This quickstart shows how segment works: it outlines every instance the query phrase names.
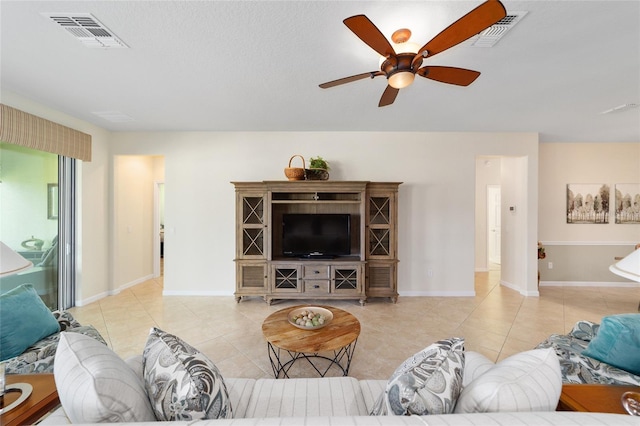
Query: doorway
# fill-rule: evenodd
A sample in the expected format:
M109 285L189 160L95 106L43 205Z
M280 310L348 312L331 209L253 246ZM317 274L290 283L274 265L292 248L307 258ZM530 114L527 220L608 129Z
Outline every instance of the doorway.
M528 171L530 166L528 157L488 156L477 156L476 161L476 206L475 213L476 235L475 253L476 271L488 271L500 277L499 284L517 291L524 295L538 295L534 272L538 273L531 243L536 238L537 227L530 208L531 183Z
M501 200L504 195L503 193L501 172L502 166L502 158L494 156L478 156L476 160L475 233L475 271L480 272L486 272L493 269L499 269L502 264L501 251L501 240L503 236L500 230L501 216Z
M489 269L497 269L501 263L501 189L500 185L487 185L487 229L488 233L487 238L487 252Z
M153 256L154 260L153 265L153 276L156 277L164 276L164 205L165 196L164 192L165 186L163 181L154 181L154 216L153 220L154 224L154 243Z

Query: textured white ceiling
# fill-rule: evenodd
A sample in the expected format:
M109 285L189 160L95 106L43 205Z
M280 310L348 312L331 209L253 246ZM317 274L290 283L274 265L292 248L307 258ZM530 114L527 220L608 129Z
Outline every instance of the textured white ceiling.
M459 45L430 59L427 63L480 70L483 74L469 87L453 86L418 77L412 86L401 90L393 106L376 107L387 82L380 76L324 90L317 87L319 83L378 69L378 56L341 22L354 14L366 14L388 38L397 28L408 27L420 46L482 1L13 1L1 0L0 4L1 32L1 91L10 91L112 131L388 131L539 132L543 142L640 142L640 108L604 115L599 112L627 103L640 104L640 1L503 1L507 11L529 11L525 18L493 48L475 48ZM43 16L43 12L90 12L128 45L130 49L89 49ZM133 118L132 122L112 123L92 113L113 110Z

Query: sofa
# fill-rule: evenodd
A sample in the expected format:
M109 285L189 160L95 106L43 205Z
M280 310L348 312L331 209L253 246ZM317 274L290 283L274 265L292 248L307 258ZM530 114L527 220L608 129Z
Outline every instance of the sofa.
M60 325L60 331L54 333L39 340L27 348L22 354L4 361L0 363L5 365L5 370L7 374L23 374L46 373L53 373L53 364L60 333L64 331L74 333L80 333L89 336L105 345L107 344L97 329L90 325L82 325L77 321L73 317L68 311L55 311L51 313L56 319Z
M28 284L19 286L0 296L0 364L4 365L6 374L53 373L53 365L61 332L76 333L85 335L106 346L106 342L97 330L92 325L82 325L67 311L50 311L32 285Z
M559 360L560 364L563 383L585 384L640 385L640 314L622 314L603 317L602 324L584 320L576 322L572 330L567 334L553 334L535 347L540 349L549 348L554 350Z
M620 414L592 413L580 412L560 412L482 413L436 415L428 416L319 416L284 417L273 417L184 421L168 422L172 425L225 426L325 426L329 425L338 426L538 426L542 425L555 426L638 426L640 422L637 417L627 416ZM39 424L66 424L57 422L61 419L52 415ZM142 422L131 425L148 426L155 425L156 423Z
M589 425L640 425L639 419L626 415L555 412L562 387L559 364L553 349L537 349L520 353L495 364L479 353L463 350L464 339L454 338L436 342L410 357L396 369L391 378L379 380L361 380L351 377L277 379L223 378L213 362L178 337L153 327L142 355L123 360L103 345L83 335L62 332L54 366L54 374L62 406L40 424L147 423L170 421L177 424L246 425L485 425L529 425L552 424Z

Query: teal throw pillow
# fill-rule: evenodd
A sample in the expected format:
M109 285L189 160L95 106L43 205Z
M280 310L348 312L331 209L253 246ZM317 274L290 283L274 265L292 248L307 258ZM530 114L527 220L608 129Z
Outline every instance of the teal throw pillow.
M24 284L0 296L0 362L21 354L29 347L43 338L59 331L59 325L55 317L39 296L31 284Z
M582 354L636 375L640 375L640 314L622 314L604 317L596 334Z

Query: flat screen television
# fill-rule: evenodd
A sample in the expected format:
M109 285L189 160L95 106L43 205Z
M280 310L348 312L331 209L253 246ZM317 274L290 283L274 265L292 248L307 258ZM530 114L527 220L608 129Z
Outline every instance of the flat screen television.
M351 238L350 229L350 214L282 214L282 247L283 255L290 257L331 258L349 255Z

